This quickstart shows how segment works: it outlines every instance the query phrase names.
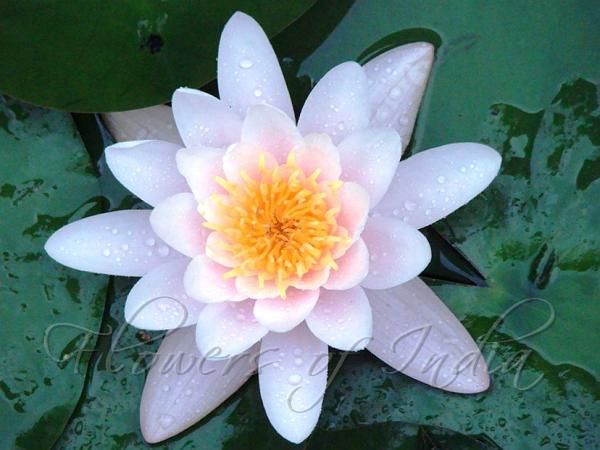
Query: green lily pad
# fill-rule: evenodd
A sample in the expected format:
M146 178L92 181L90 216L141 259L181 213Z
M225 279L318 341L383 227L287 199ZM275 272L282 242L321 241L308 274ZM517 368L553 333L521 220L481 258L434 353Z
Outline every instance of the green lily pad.
M83 386L90 354L94 347L104 307L107 277L69 270L50 260L43 250L43 245L51 233L68 222L102 210L103 200L99 195L99 187L87 154L68 114L36 108L0 96L0 166L2 170L2 184L0 188L0 244L2 255L0 317L0 340L3 344L0 368L0 448L38 448L41 442L52 444L60 434L77 403Z
M258 20L270 36L280 31L309 8L316 0L295 0L291 2L274 2L266 0L195 0L183 2L150 2L139 0L108 2L101 0L83 0L64 2L40 2L26 0L17 2L3 2L0 6L0 60L4 61L0 68L0 90L31 103L71 111L114 111L139 108L169 101L174 90L182 86L199 87L215 77L218 39L224 24L235 11L242 10Z

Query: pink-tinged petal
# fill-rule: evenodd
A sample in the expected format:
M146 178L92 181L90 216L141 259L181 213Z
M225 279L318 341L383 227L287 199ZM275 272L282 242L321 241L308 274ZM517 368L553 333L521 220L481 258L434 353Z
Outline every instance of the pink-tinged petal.
M101 214L79 220L63 227L54 233L45 244L45 250L53 259L66 266L79 270L105 274L125 276L141 276L158 266L182 257L182 255L170 248L155 234L150 225L150 210L126 210Z
M369 253L366 245L362 239L358 239L346 252L345 254L336 260L338 266L338 270L332 270L328 279L323 287L330 290L344 290L349 289L357 285L364 280L368 273L369 269Z
M256 319L271 331L278 332L286 332L291 330L303 321L310 313L319 299L319 290L307 291L292 289L288 289L286 293L286 299L280 297L257 300L255 303L253 312Z
M205 244L209 231L202 225L203 219L197 209L198 205L194 195L190 193L181 193L172 196L158 204L151 214L150 218L150 222L155 233L172 247L189 257L193 257L204 252Z
M310 175L316 170L320 170L319 180L336 180L340 178L341 170L340 155L337 148L333 144L330 137L326 134L311 134L304 137L304 144L295 152L296 162L306 175Z
M140 109L102 114L102 118L104 123L115 140L119 142L141 140L161 140L183 146L183 142L177 131L171 107L163 105L159 105Z
M131 290L126 300L124 313L126 321L137 328L151 330L165 330L188 326L196 323L199 314L204 305L192 299L185 292L183 282L183 276L189 262L188 258L178 261L174 261L157 267L142 277Z
M274 281L270 280L265 281L263 286L259 286L258 280L256 276L247 276L249 277L238 276L235 280L236 290L247 297L254 299L260 299L273 298L279 296L280 292L279 289Z
M396 219L378 216L369 218L361 237L366 243L370 256L369 272L366 278L362 281L361 286L372 289L386 289L403 283L415 277L422 272L431 260L431 250L427 239L416 229Z
M364 188L357 184L352 182L346 182L339 191L339 197L341 205L341 210L337 217L337 223L346 229L353 241L357 240L364 228L368 217L369 207L369 194Z
M311 270L306 273L300 278L298 278L290 282L290 285L296 288L303 290L310 290L317 289L323 285L329 279L329 275L331 270L329 266L325 267L325 268L317 270Z
M206 248L205 252L208 257L215 262L223 266L231 268L235 267L239 264L238 260L231 255L231 253L226 250L227 245L223 236L221 233L215 231L209 234L206 243Z
M201 353L209 358L230 357L237 355L248 349L267 334L268 329L256 321L252 311L254 304L254 300L246 300L241 302L229 302L210 304L206 305L200 313L196 327L196 342Z
M246 382L256 369L256 356L258 349L250 349L248 353L231 359L209 360L202 356L196 347L194 326L176 330L165 337L162 342L146 379L140 407L140 422L142 435L148 443L155 443L166 440L193 425L209 414Z
M178 151L176 155L176 162L178 170L185 178L191 190L196 198L199 202L203 201L213 194L218 193L222 193L225 191L214 181L217 176L224 177L222 161L225 153L224 149L208 147L201 148L185 148Z
M395 369L422 382L448 391L462 393L476 393L486 390L489 385L489 378L486 362L472 338L452 313L428 286L417 278L389 290L367 291L373 314L373 341L367 346L368 350Z
M367 127L369 122L369 106L367 82L367 78L363 69L360 65L354 62L345 62L333 68L319 81L306 100L298 122L298 127L303 135L311 133L327 133L335 144L353 132Z
M421 152L403 161L399 165L389 190L374 211L385 216L396 216L415 228L422 228L448 215L471 200L486 188L498 173L501 163L501 156L489 146L473 143L454 143Z
M237 11L226 24L221 35L218 53L218 84L221 100L243 117L250 106L266 103L279 109L288 115L291 119L295 118L291 101L279 63L267 37L258 23L248 15Z
M270 168L275 166L277 162L274 156L263 148L249 143L239 143L233 145L228 148L223 157L223 167L225 175L228 181L236 183L243 183L244 179L241 174L243 172L251 178L255 179L259 179L260 174L259 169L259 159L264 156L265 167Z
M389 127L395 129L401 136L403 148L408 145L432 65L435 50L431 44L422 42L404 45L391 50L380 55L365 65L364 69L369 80L369 95L371 111L371 125L377 127Z
M230 270L228 268L216 263L205 255L198 255L190 263L185 272L184 279L184 284L187 294L196 300L207 303L230 301L240 301L247 297L240 294L236 288L235 283L233 279L225 279L224 274Z
M364 349L371 339L372 333L372 314L368 298L361 287L356 286L352 289L341 291L330 291L322 289L318 303L306 320L306 324L315 336L330 346L338 349L356 351Z
M259 385L263 406L272 425L279 434L289 441L299 443L306 439L315 427L320 414L327 381L327 370L328 352L327 345L314 336L303 323L288 333L270 333L264 337L261 343L259 363Z
M272 106L266 105L258 105L250 108L243 122L241 136L241 142L255 147L272 154L280 164L285 162L290 151L300 147L303 143L302 138L296 127L295 123L285 114Z
M217 147L223 147L239 140L242 122L241 117L220 100L208 94L198 90L185 88L175 90L172 99L173 114L180 134L186 147L198 147L202 146Z
M400 136L392 129L378 129L373 128L357 132L349 136L340 143L339 150L343 172L341 180L357 182L368 191L370 198L370 207L373 208L382 198L388 189L396 171L400 158L402 149Z
M117 144L107 147L105 151L106 162L111 171L120 183L145 202L153 206L172 195L182 192L189 192L189 188L186 182L177 169L175 155L181 146L162 141L131 141Z

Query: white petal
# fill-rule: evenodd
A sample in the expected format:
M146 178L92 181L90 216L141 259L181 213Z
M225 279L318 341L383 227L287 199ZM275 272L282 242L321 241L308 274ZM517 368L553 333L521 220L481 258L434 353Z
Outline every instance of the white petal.
M339 191L339 197L341 205L341 210L337 216L337 224L343 227L347 230L353 241L355 241L363 230L368 217L369 207L369 193L361 186L352 182L345 182Z
M315 337L308 329L304 323L287 333L270 333L263 338L260 349L259 368L259 384L262 401L267 415L275 430L286 439L294 443L299 443L306 439L315 427L320 414L327 381L327 345Z
M310 270L306 273L300 278L296 277L290 281L290 285L296 288L303 290L312 290L317 289L323 285L328 280L331 269L330 267L326 267L322 269L316 269Z
M193 257L204 252L205 245L207 237L210 231L202 225L203 219L197 209L198 204L193 194L189 193L181 193L172 196L158 204L152 212L150 220L154 232L172 247L189 257Z
M324 286L327 290L344 290L349 289L359 284L367 276L369 269L369 253L366 245L362 239L358 239L336 262L338 265L338 270L332 270L328 279Z
M189 265L185 273L184 280L185 291L193 298L200 301L208 303L228 301L237 301L245 299L247 297L239 294L237 290L233 279L225 279L223 275L231 269L218 264L213 261L205 255L200 255L195 257Z
M471 200L487 187L497 174L501 163L501 156L489 146L473 143L454 143L421 152L403 161L399 165L389 190L374 211L380 214L402 218L406 223L416 228L421 228L435 222L451 213Z
M303 135L311 133L327 133L335 144L339 143L342 139L353 132L367 127L369 120L369 111L367 79L362 67L354 62L345 62L331 69L317 84L307 98L298 121L298 127Z
M402 150L400 137L394 130L370 128L350 135L340 143L339 149L343 172L341 176L343 180L356 182L362 186L369 192L370 200L370 207L373 208L382 198L388 189L398 166Z
M111 171L120 183L145 202L153 206L170 196L182 192L189 192L189 188L184 178L177 169L175 156L181 146L162 141L134 141L117 144L107 147L105 151L106 161Z
M124 313L126 321L137 328L151 330L165 330L188 326L196 323L199 314L204 305L188 297L183 287L183 275L188 264L188 258L180 261L174 261L157 267L142 277L131 290L126 300Z
M241 138L241 142L245 144L249 144L259 149L263 152L268 152L273 155L280 164L285 162L290 151L301 146L303 142L294 122L289 117L279 110L269 105L258 105L250 108L242 126Z
M431 250L427 239L417 230L401 221L385 217L371 217L368 221L362 236L368 248L370 257L369 273L360 285L372 289L384 289L398 285L412 279L422 272L431 260Z
M246 276L248 277L238 276L235 280L236 289L242 294L253 299L260 299L273 298L279 296L279 288L274 280L266 280L263 286L259 285L257 276Z
M184 148L179 150L176 155L176 162L178 170L185 178L191 190L198 201L203 201L211 195L215 193L222 193L225 191L214 181L217 176L224 177L222 160L225 153L224 149L209 147L203 147L201 148Z
M249 106L266 103L279 109L294 120L294 114L291 101L279 63L266 35L258 23L248 15L236 12L226 24L221 35L218 54L218 85L221 99L243 117Z
M208 236L206 242L206 248L205 250L206 256L215 262L223 266L231 268L235 267L240 264L240 259L235 257L231 252L227 250L228 245L227 243L227 239L221 232L213 231Z
M194 336L194 327L187 327L175 331L166 336L161 344L145 382L140 409L140 424L143 437L149 443L160 442L181 432L199 421L211 412L243 385L256 369L256 350L249 350L248 355L241 355L233 359L207 360L201 355L196 346Z
M357 286L351 289L343 291L330 291L322 289L318 303L306 320L307 325L316 336L328 345L341 350L350 350L355 351L364 349L370 341L372 334L372 319L371 308L366 295L361 287Z
M252 144L244 143L240 143L232 145L228 148L223 157L223 169L228 181L236 183L244 183L243 171L249 177L255 179L259 179L260 175L259 161L264 157L264 165L267 169L275 166L277 162L274 156L260 147Z
M445 305L425 283L417 278L391 289L382 291L367 291L373 314L373 341L367 346L368 350L397 370L424 383L452 392L467 393L474 393L486 390L489 385L489 377L485 361L474 341L462 325Z
M206 356L213 358L234 356L245 351L267 334L268 329L256 321L252 311L254 304L254 300L246 300L241 302L230 302L207 304L200 313L196 327L196 342L201 353Z
M305 291L293 289L288 289L286 299L279 297L256 300L254 307L254 315L257 320L271 331L280 332L290 331L305 319L310 313L319 299L319 290Z
M223 147L239 140L242 121L239 115L232 111L227 105L211 95L195 89L179 88L173 95L172 102L173 114L180 134L186 147L197 147L202 146Z
M369 80L369 94L371 109L371 125L379 127L389 127L397 130L401 137L404 148L408 145L433 61L434 49L430 43L412 43L395 48L378 56L364 66L365 71Z
M161 140L183 146L183 142L180 137L176 128L171 107L163 105L159 105L141 109L102 114L103 121L107 127L114 139L119 142L150 139L151 140Z
M63 227L54 233L45 244L45 250L54 259L64 265L78 270L122 276L142 276L157 266L182 257L181 255L169 247L155 234L150 225L150 210L126 210L101 214L79 220Z
M341 170L340 155L338 150L333 144L328 134L311 134L304 137L304 145L296 151L296 162L306 175L310 175L316 170L320 170L319 180L336 180L340 178Z

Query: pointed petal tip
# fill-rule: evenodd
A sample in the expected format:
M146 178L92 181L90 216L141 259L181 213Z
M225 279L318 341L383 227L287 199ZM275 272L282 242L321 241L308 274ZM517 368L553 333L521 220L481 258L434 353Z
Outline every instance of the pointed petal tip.
M157 353L156 358L147 376L142 395L139 416L141 432L145 441L151 444L163 441L177 435L204 418L242 386L251 375L256 372L257 365L254 356L258 350L258 346L249 351L247 356L233 360L223 359L219 361L212 361L204 358L197 349L194 338L194 327L185 327L167 334L163 340Z

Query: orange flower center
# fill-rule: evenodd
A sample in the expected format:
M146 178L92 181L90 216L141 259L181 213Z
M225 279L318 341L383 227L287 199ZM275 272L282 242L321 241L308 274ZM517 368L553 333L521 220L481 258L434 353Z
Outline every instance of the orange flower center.
M217 209L215 223L203 223L207 228L217 231L224 238L223 248L237 264L225 274L225 278L255 276L261 289L268 282L274 282L283 298L287 288L310 271L321 270L328 266L337 270L333 255L338 244L346 244L349 238L345 229L337 225L336 218L340 210L337 192L343 183L339 181L319 182L320 169L308 175L296 164L294 152L290 152L285 164L266 167L264 153L259 156L257 176L252 178L245 172L240 173L242 183L233 183L220 177L216 178L217 183L225 189L228 195L214 195L211 199Z

